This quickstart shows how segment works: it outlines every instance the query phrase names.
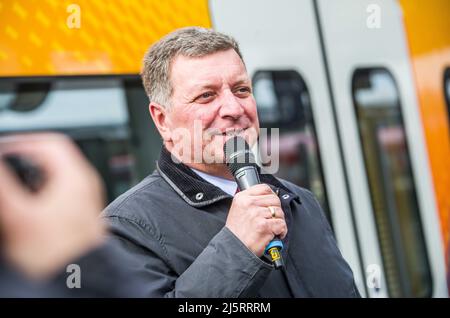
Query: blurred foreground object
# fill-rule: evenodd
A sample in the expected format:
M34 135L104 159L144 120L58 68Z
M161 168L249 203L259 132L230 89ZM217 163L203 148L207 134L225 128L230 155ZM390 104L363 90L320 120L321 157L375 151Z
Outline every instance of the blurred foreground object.
M24 186L3 160L0 164L0 217L2 240L2 248L9 261L33 278L44 278L53 273L68 261L101 244L104 229L97 217L103 206L103 195L102 186L96 172L85 160L69 139L60 135L47 133L43 134L16 135L0 138L0 156L4 157L13 155L33 162L45 176L45 180L37 191L32 191Z

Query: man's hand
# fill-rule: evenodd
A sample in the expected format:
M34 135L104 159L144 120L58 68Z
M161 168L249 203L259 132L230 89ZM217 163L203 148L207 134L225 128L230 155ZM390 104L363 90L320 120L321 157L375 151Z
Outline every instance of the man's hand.
M227 218L226 225L253 253L259 257L263 254L265 248L270 241L278 234L283 239L287 233L287 227L279 198L271 189L267 184L259 184L237 193L234 198ZM275 208L275 217L273 217L269 207Z
M0 221L1 249L11 263L30 276L36 278L44 278L66 265L67 263L99 245L103 242L104 227L98 216L103 207L103 187L97 174L70 140L62 135L49 133L9 136L0 138ZM42 171L44 182L37 192L32 192L23 185L1 157L8 155L17 155L33 163Z

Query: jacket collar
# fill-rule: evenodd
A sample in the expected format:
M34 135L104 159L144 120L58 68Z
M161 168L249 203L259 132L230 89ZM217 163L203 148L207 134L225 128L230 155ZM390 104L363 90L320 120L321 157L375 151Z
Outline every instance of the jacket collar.
M169 184L189 205L197 207L202 207L227 198L232 199L232 197L219 188L203 179L183 163L177 163L172 160L171 154L163 145L160 156L156 164L158 172ZM273 176L269 174L260 174L260 178L261 182L266 183L283 198L289 198L289 202L294 199L299 201L299 196L293 193L288 189L279 181Z

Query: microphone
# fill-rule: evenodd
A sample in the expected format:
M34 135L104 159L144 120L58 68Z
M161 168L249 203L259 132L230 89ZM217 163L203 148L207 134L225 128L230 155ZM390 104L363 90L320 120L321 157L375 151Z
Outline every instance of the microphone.
M225 161L228 168L234 177L240 190L245 190L254 185L261 184L255 158L244 138L236 136L229 139L224 145L224 149ZM283 247L282 241L276 236L266 247L264 253L269 256L276 270L284 266L283 260L280 252Z

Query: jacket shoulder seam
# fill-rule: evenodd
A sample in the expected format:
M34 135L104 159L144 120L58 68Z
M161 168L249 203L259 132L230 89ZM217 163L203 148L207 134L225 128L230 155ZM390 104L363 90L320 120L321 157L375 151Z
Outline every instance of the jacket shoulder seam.
M163 252L165 256L165 260L169 265L170 267L175 268L170 260L169 254L167 248L165 247L165 243L164 238L162 235L158 236L154 230L152 226L140 219L134 218L130 216L116 215L109 215L111 216L106 216L104 217L110 218L114 218L126 221L127 222L134 224L137 226L142 228L148 232L153 239L157 241Z
M147 184L129 194L124 198L122 202L121 202L115 207L114 207L112 211L108 212L106 216L120 216L120 215L114 213L117 212L122 208L122 206L126 204L129 200L133 198L137 195L143 191L147 189L151 186L158 181L162 182L160 181L164 180L160 177L154 180L153 180Z

